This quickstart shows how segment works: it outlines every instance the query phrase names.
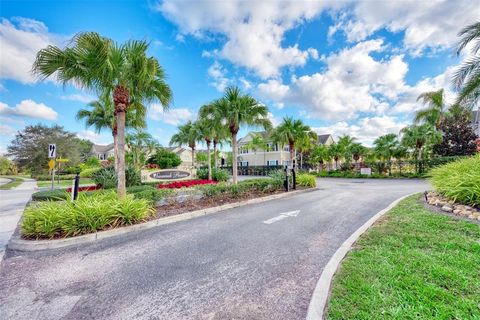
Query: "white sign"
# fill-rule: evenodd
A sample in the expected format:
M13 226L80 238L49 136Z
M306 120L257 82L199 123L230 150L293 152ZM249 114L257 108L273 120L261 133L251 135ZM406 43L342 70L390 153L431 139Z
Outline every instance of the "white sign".
M360 171L361 174L364 175L371 175L371 168L361 168Z
M56 158L56 144L49 144L48 151L48 157L51 158Z

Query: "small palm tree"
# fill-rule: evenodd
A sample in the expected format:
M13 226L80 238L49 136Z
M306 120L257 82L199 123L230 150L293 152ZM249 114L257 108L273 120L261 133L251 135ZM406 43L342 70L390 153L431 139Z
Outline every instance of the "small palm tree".
M305 153L308 153L313 150L317 143L318 137L316 133L312 131L311 134L308 135L304 137L297 142L296 149L298 150L300 157L300 168L303 169L303 158Z
M354 143L355 143L356 139L355 137L352 137L348 135L344 135L340 137L339 136L338 145L342 154L341 156L344 158L345 162L350 167L352 156L351 148Z
M160 145L157 140L152 137L152 135L147 132L138 130L134 132L126 135L126 144L129 151L128 151L131 156L132 161L134 168L140 169L146 163L147 157L151 155Z
M394 150L398 147L399 142L396 134L391 133L378 137L374 142L375 151L381 159L387 162L388 167L389 171L389 175L391 175L391 160L394 154Z
M453 78L453 82L456 88L460 90L456 103L471 108L479 101L480 97L480 20L466 27L460 31L459 35L461 38L457 50L457 54L459 54L465 49L469 43L473 43L473 45L470 53L471 55L456 71Z
M444 89L440 89L437 91L427 92L423 93L418 96L417 101L422 100L423 104L427 106L427 107L416 112L414 120L415 123L428 123L432 125L438 130L442 121L443 121L446 108L445 103L444 93Z
M238 170L237 165L238 152L237 135L241 126L260 126L267 130L271 128L271 124L267 117L268 115L268 109L265 105L260 104L253 98L251 96L242 94L238 87L228 87L225 92L224 96L220 99L214 101L209 109L209 113L212 113L211 117L215 119L229 130L230 134L232 148L233 164L232 169L233 173L232 178L234 184L237 183Z
M212 141L214 139L216 130L215 129L215 123L212 123L212 120L207 118L200 118L195 124L195 125L198 129L200 134L205 142L207 147L208 179L208 180L212 180L211 154L210 150Z
M304 124L301 120L295 120L290 117L284 117L282 122L274 131L272 135L272 139L283 147L284 145L288 145L290 154L290 163L294 165L295 155L295 149L298 144L304 139L317 139L317 136L315 132L313 132L309 126Z
M255 133L253 134L252 135L252 139L246 146L248 149L253 150L256 160L256 154L258 150L262 150L264 151L266 150L267 146L267 144L260 133ZM263 163L265 166L265 151L264 153L264 163ZM254 166L256 166L256 163L254 163Z
M314 162L319 164L320 170L322 170L325 163L330 161L331 159L332 158L328 147L322 144L320 145L316 145L313 150L312 153L312 158Z
M441 133L435 130L433 126L429 124L424 124L422 125L414 125L406 127L401 130L402 135L402 145L410 149L413 149L413 152L417 159L417 171L419 174L422 170L421 161L424 157L427 147L431 146L441 141L442 137Z
M335 161L335 170L338 170L338 162L343 155L343 148L338 143L334 143L330 145L328 149L330 157Z
M110 130L112 135L114 145L115 161L114 160L115 171L117 171L117 167L118 161L116 160L117 150L117 127L114 112L114 108L112 100L108 97L104 97L106 99L93 101L88 104L89 109L81 109L77 112L76 117L77 120L84 120L87 127L94 127L95 131L98 133L105 129ZM145 108L137 109L130 109L127 111L126 124L126 128L146 128L145 116L142 112Z
M188 121L187 123L178 127L178 132L171 137L170 144L171 145L181 146L184 145L188 146L191 150L192 166L192 170L195 166L195 153L197 141L202 141L203 137L198 127L192 121Z
M99 93L103 97L112 97L114 104L117 129L117 153L118 167L117 174L118 178L117 193L120 200L126 197L125 158L125 135L126 113L129 108L138 109L144 108L144 103L160 101L163 107L167 109L172 97L171 90L165 80L165 74L163 69L154 57L148 57L146 52L149 45L146 41L140 41L130 40L123 44L119 44L94 32L85 32L74 36L69 46L63 49L51 45L39 51L32 68L33 73L44 79L55 76L62 85L71 84Z
M367 148L362 145L361 143L352 143L349 147L349 152L352 156L355 162L355 166L358 167L358 160L367 152Z

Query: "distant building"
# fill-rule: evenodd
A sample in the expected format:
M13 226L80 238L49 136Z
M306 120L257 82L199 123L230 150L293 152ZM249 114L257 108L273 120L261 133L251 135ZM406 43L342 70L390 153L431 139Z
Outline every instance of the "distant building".
M477 136L480 137L480 109L478 110L472 111L472 118L471 125L473 128Z
M106 160L110 157L114 157L114 145L112 142L111 144L105 145L101 145L93 144L90 152L92 156L96 157L100 160Z
M184 169L191 169L192 165L192 155L191 150L190 148L178 147L167 147L165 149L176 154L180 157L180 159L182 162L179 168Z
M280 145L270 140L266 132L262 131L263 132L250 132L238 141L238 155L237 162L239 166L265 166L288 165L290 164L290 154L288 146L281 147ZM261 135L262 139L266 142L266 149L258 148L254 149L249 145L255 135ZM329 134L318 135L317 140L318 144L327 145L334 143L333 137Z

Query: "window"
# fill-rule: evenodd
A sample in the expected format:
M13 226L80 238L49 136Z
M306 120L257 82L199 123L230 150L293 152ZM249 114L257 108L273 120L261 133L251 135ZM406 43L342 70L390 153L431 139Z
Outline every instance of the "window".
M278 144L271 143L267 143L267 152L274 152L278 151Z
M242 154L247 154L249 150L248 149L247 147L243 146L242 145L239 149L239 153Z
M267 162L267 166L277 166L278 164L278 160L268 160Z
M239 161L238 164L238 166L243 167L248 167L248 161Z
M284 146L283 150L287 152L289 152L289 146L287 145L285 146Z
M283 161L283 165L289 166L290 165L290 161L286 160L288 161Z

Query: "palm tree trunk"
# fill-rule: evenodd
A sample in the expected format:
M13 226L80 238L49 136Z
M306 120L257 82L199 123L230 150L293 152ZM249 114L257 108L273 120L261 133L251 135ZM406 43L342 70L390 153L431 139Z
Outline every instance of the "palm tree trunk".
M300 155L300 168L303 169L303 152L301 152Z
M206 140L207 148L208 170L208 180L212 180L212 170L211 161L210 144L210 140Z
M125 125L126 115L125 111L120 111L122 112L117 112L116 116L117 120L117 158L118 162L117 167L117 177L118 181L117 184L117 194L119 199L124 199L126 196L126 187L125 164Z
M192 163L192 172L195 167L195 147L191 147L191 151Z
M232 133L232 158L233 156L232 165L232 179L234 184L237 184L237 177L238 173L237 162L237 152L238 154L237 145L237 135L236 133Z
M215 140L213 140L213 146L214 162L214 168L217 168L217 141Z
M118 171L118 144L117 129L115 128L112 132L114 147L114 167L116 174Z
M290 143L289 144L290 160L290 165L293 166L294 162L294 157L295 159L294 152L294 144Z

